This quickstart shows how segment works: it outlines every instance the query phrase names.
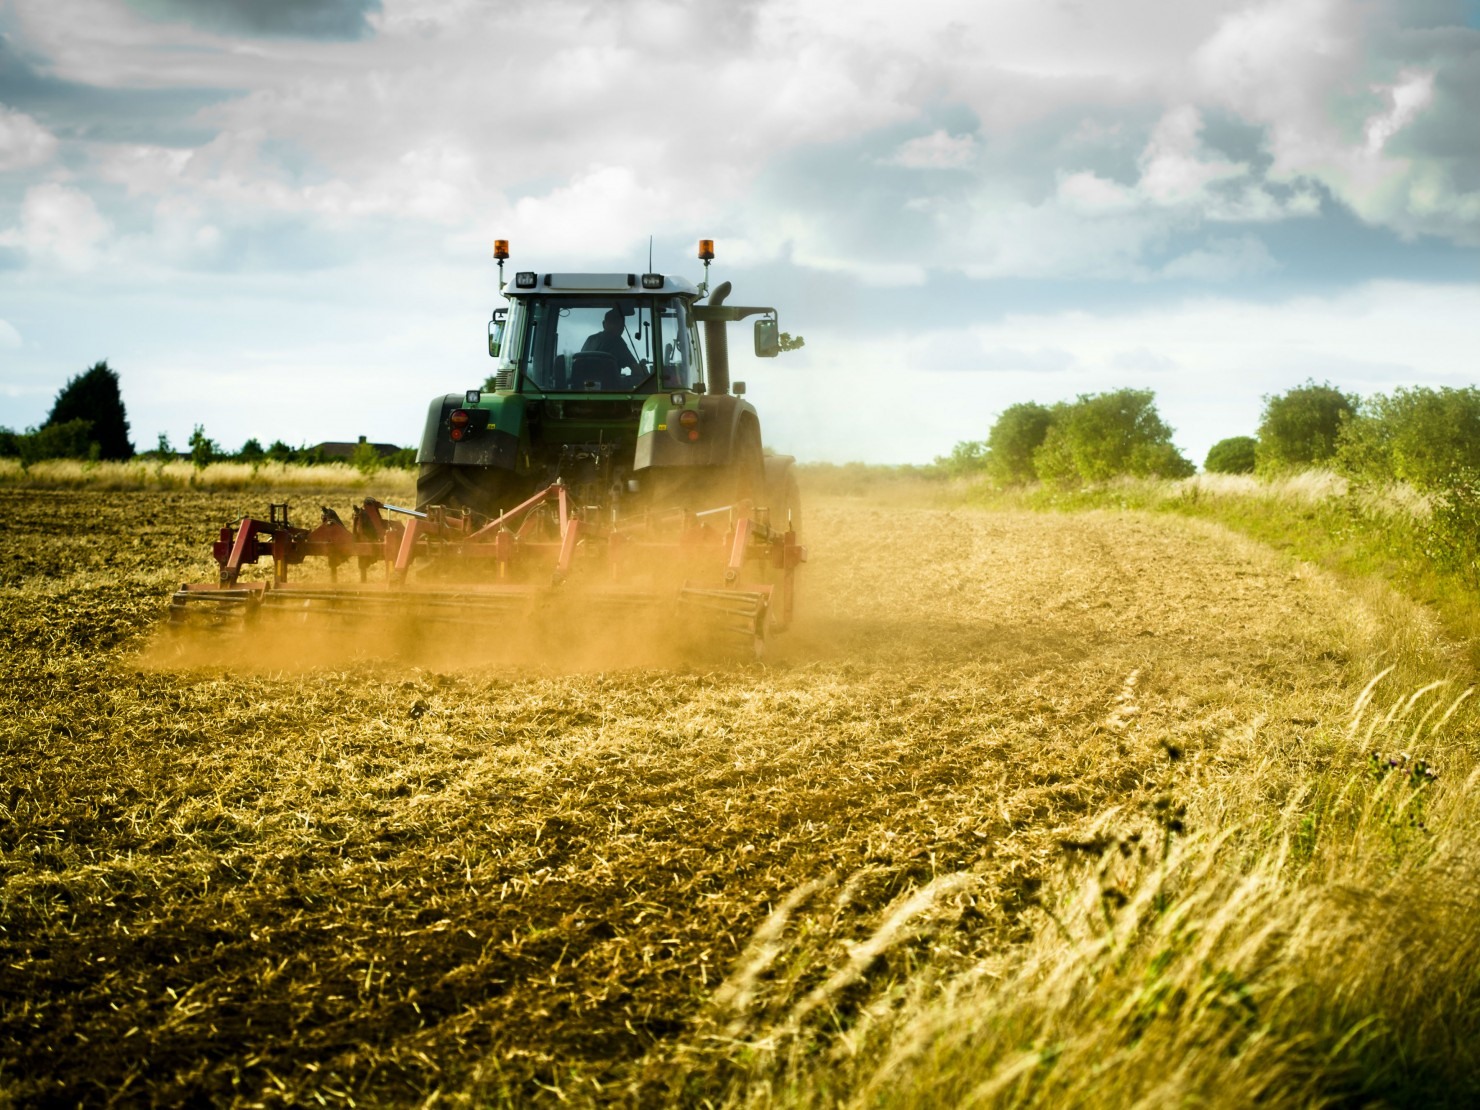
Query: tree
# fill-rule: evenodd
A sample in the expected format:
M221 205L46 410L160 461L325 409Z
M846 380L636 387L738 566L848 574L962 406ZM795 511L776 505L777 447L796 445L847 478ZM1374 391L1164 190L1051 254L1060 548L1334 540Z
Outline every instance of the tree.
M28 467L34 462L57 458L91 458L90 448L97 446L91 434L91 423L83 419L75 419L60 423L53 423L45 425L39 429L29 429L26 434L17 437L17 444L23 467Z
M205 436L202 425L195 425L188 444L192 463L198 469L207 465L216 457L217 449L215 442L211 439Z
M255 438L249 438L242 446L237 456L241 461L252 463L259 463L265 459L266 453L259 441Z
M104 459L125 460L133 457L135 451L128 437L129 427L120 391L118 374L104 360L94 365L87 371L69 380L59 393L43 428L83 420L91 422L91 439L98 444L98 456Z
M161 459L168 459L174 457L176 453L174 448L170 441L167 433L162 431L158 435L154 454Z
M1040 477L1034 466L1034 453L1043 442L1053 421L1051 409L1033 402L1025 402L1009 406L1000 414L988 434L986 464L988 472L995 481L1003 485L1026 484Z
M1376 395L1357 404L1357 412L1343 424L1336 452L1336 466L1349 475L1380 482L1402 481L1424 490L1447 489L1453 474L1480 472L1480 390L1473 386L1464 388L1399 388L1390 396Z
M789 333L785 332L781 332L779 336L779 350L785 352L800 349L805 345L804 337L799 335L793 336Z
M951 478L964 477L981 471L985 461L985 444L981 441L961 441L954 446L950 455L934 458L934 465Z
M1324 464L1333 458L1343 425L1355 414L1358 400L1354 395L1347 395L1329 383L1317 384L1310 379L1303 385L1295 387L1281 395L1266 395L1264 410L1258 430L1256 461L1258 472L1267 474Z
M1252 436L1237 436L1220 440L1211 447L1204 462L1204 470L1210 473L1233 474L1251 474L1255 471L1257 440Z
M366 476L372 476L380 469L381 465L380 455L374 446L368 443L365 437L361 435L349 459L350 465Z
M1033 453L1034 468L1040 479L1068 487L1084 482L1102 482L1120 475L1172 478L1189 477L1196 469L1171 442L1172 429L1159 417L1151 390L1124 389L1112 392L1081 395L1074 402L1055 405L1050 411L1052 420L1041 445Z

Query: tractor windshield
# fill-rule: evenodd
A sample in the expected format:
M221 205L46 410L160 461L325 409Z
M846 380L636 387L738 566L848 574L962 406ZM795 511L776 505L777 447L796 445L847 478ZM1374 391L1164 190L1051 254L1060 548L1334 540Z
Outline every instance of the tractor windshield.
M572 392L633 392L648 386L654 378L653 360L654 326L651 301L638 298L585 298L563 297L535 301L528 314L529 337L525 347L525 373L535 387L547 391Z
M549 297L532 301L524 315L527 332L518 357L527 382L538 390L554 392L647 392L662 388L686 388L694 379L694 360L685 309L680 298Z

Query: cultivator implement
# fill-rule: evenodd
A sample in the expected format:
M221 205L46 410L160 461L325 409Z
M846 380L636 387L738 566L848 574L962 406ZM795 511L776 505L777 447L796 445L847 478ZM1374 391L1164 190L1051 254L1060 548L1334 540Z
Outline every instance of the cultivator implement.
M433 507L423 513L366 499L347 524L329 507L313 529L292 524L286 504L270 504L268 518L247 517L223 528L212 552L220 568L218 582L182 585L170 602L171 623L219 628L250 625L270 615L350 625L388 619L431 625L486 626L556 614L561 622L607 615L614 619L671 618L759 654L770 634L785 629L793 615L795 570L807 557L792 529L773 526L766 511L744 501L698 513L678 509L645 511L620 520L611 510L573 504L570 488L559 481L491 520L469 511ZM272 562L271 579L243 579L243 570L265 558ZM321 567L308 578L288 578L291 567Z

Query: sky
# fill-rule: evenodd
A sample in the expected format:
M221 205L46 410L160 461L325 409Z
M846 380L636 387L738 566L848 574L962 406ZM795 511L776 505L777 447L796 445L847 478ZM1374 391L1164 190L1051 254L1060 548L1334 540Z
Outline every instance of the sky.
M119 373L135 446L183 445L196 425L229 450L247 440L417 442L431 397L478 386L490 371L485 324L499 298L492 240L511 240L511 269L625 271L655 269L699 279L696 240L717 240L713 280L731 280L733 302L772 305L804 349L756 361L742 332L730 344L769 445L807 461L926 462L986 433L1003 408L1128 387L1152 390L1179 447L1197 464L1217 439L1254 433L1265 398L1313 379L1365 397L1410 385L1468 387L1480 372L1480 0L131 0L0 0L0 427L40 425L65 382L103 358Z

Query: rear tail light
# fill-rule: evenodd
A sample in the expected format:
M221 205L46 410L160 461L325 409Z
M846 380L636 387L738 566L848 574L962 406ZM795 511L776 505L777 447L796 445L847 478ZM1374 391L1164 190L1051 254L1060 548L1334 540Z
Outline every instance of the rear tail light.
M679 414L678 423L689 441L697 441L699 437L699 414L693 410L685 410Z
M471 416L466 410L458 409L452 412L448 418L450 427L450 438L455 441L463 440L468 433Z

